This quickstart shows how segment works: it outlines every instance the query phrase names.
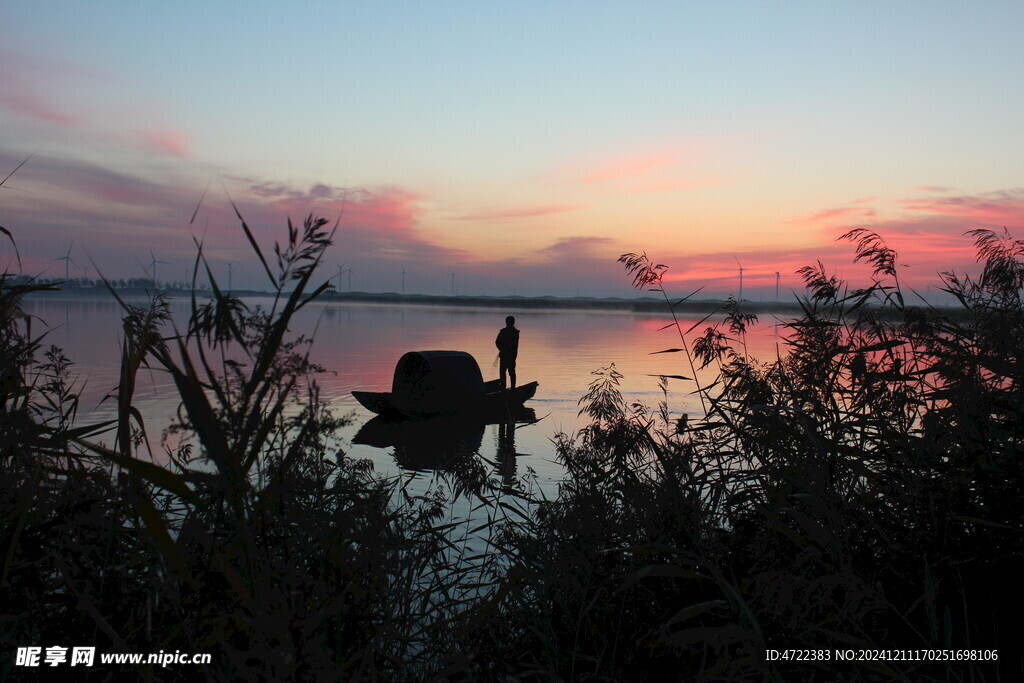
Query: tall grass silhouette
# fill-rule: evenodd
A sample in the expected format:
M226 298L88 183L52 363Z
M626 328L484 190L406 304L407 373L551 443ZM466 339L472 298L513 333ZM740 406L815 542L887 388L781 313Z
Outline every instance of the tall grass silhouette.
M581 403L593 422L574 437L559 436L556 449L568 472L557 499L543 504L533 518L508 525L506 547L511 560L501 606L485 605L487 638L473 637L486 671L564 680L717 680L842 678L846 680L1003 680L1024 674L1013 650L1015 611L1005 601L1016 592L1022 563L1022 363L1024 243L992 230L971 231L982 267L980 278L943 273L942 289L960 304L949 312L909 305L897 273L898 256L878 235L862 229L843 236L874 272L873 284L853 290L818 264L800 270L807 289L778 358L757 361L746 353L745 330L757 320L732 299L723 306L725 317L687 340L701 323L686 330L674 319L683 346L656 352L682 354L688 376L669 369L661 382L681 382L703 398L702 416L673 415L664 401L656 410L625 403L614 366L600 371ZM886 659L835 662L836 649L977 649L975 661L937 662ZM661 292L665 267L638 253L620 259L637 286ZM830 660L768 661L767 649L827 652ZM698 369L717 369L714 382L697 383Z
M265 680L766 680L791 679L1014 680L1023 677L1010 607L1022 569L1022 370L1024 243L1005 232L971 230L982 271L977 278L945 272L941 288L958 303L954 311L912 306L894 253L879 236L862 228L843 236L874 273L872 285L853 289L817 264L800 270L806 289L777 358L757 360L748 355L744 335L757 318L731 299L718 323L709 317L687 328L672 316L680 347L665 348L664 401L652 409L626 401L615 366L599 370L580 404L591 423L575 435L557 435L553 446L567 473L555 500L544 500L512 486L489 488L479 462L466 460L477 523L449 519L442 496L417 494L342 452L336 431L345 424L320 401L308 339L288 334L294 316L326 289L313 280L335 231L311 215L265 253L236 207L240 227L274 294L267 307L251 307L220 287L197 241L188 318L179 329L160 293L138 307L107 286L124 309L116 420L79 426L73 364L59 349L45 347L22 298L56 286L0 275L0 585L6 610L0 633L3 652L27 645L94 644L100 652L210 652L208 667L133 671L149 677ZM180 399L173 444L153 457L144 417L134 404L136 377L146 367L169 374ZM996 651L998 660L767 660L766 649L824 651L870 649ZM635 285L662 293L670 313L678 306L663 287L666 268L641 253L620 258ZM668 403L669 382L701 397L702 413L679 416ZM196 293L201 273L212 283L209 300ZM4 677L14 669L10 656L0 664Z
M310 216L302 225L288 224L287 236L268 260L239 213L240 225L275 294L267 308L251 308L219 287L198 242L192 281L204 271L212 284L212 298L204 302L193 294L185 328L175 328L165 295L155 294L145 307L126 302L107 284L124 313L116 421L82 427L73 426L75 400L70 364L57 349L37 360L41 344L20 304L24 295L53 286L0 284L3 360L0 388L0 481L4 524L2 581L7 619L0 631L4 651L31 644L94 643L100 652L212 652L215 663L201 672L161 670L160 675L217 679L401 679L432 669L429 631L459 609L474 562L451 563L464 528L441 523L441 500L405 492L401 480L380 478L369 463L344 457L334 433L346 420L334 417L319 400L307 338L288 338L292 317L325 289L311 280L333 235L325 220ZM136 375L145 367L167 372L180 397L176 445L156 460L148 456L144 417L133 404ZM102 446L98 437L113 430L113 447ZM13 658L0 665L10 672Z

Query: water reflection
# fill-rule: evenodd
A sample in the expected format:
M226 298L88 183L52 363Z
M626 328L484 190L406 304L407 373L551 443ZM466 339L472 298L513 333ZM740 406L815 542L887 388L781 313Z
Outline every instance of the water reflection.
M578 400L587 390L592 371L613 362L625 377L621 387L627 401L655 405L661 398L656 374L692 374L682 354L651 354L679 343L674 329L663 329L671 320L663 316L616 311L510 310L325 303L306 306L295 319L291 334L316 335L310 357L326 369L317 379L322 395L342 415L354 411L357 422L338 435L347 442L369 414L351 395L352 390L376 391L391 384L395 363L406 351L420 349L458 349L475 356L486 380L498 377L494 339L506 315L513 312L523 333L517 369L524 380L538 380L541 386L528 404L549 418L537 426L450 426L434 430L449 434L448 443L437 442L437 435L405 438L382 448L359 442L347 451L354 458L369 458L383 474L395 474L400 469L444 468L444 462L497 462L503 479L506 472L524 474L516 450L534 455L530 462L540 487L552 496L564 472L555 457L550 439L557 431L573 432L587 422L578 416ZM80 424L116 417L116 403L103 400L118 383L122 310L110 296L85 297L39 296L26 299L26 310L39 318L32 331L51 330L42 343L61 346L72 361L71 375L83 389L79 413ZM140 373L135 402L155 443L178 410L179 397L171 379L157 368ZM775 359L777 336L773 318L766 316L763 323L747 336L749 352L767 360ZM671 409L676 413L699 413L691 384L675 380L669 385ZM184 327L190 310L188 299L171 300L171 312L180 330ZM713 366L698 374L705 385L712 379ZM245 299L248 306L269 305L269 299ZM700 319L679 319L685 329ZM458 459L465 452L474 454L474 458Z
M531 421L519 425L511 419L498 425L498 433L496 449L496 462L503 486L507 489L513 488L517 481L517 463L518 457L528 456L529 453L517 453L515 439L517 429L538 422L535 418Z
M450 476L458 489L469 491L479 491L486 485L488 473L481 453L485 428L494 422L447 417L419 420L391 420L378 416L365 423L352 439L353 443L381 449L393 448L394 461L402 470L414 472L437 472ZM536 424L538 420L533 409L522 408L498 423L498 436L494 459L504 487L513 487L516 481L517 458L528 454L516 452L515 437L517 429Z

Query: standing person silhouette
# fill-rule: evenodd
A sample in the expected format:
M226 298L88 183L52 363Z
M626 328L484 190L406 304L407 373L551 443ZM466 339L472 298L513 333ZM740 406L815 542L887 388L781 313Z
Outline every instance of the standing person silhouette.
M520 331L514 327L515 321L514 316L507 316L506 321L506 326L500 330L495 341L495 345L498 349L500 365L499 370L502 389L506 389L506 372L508 373L510 384L509 389L516 388L516 361L517 357Z

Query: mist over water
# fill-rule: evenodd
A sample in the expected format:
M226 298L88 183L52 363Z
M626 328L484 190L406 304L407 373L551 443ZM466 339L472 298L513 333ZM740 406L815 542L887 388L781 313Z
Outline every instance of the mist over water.
M653 353L681 346L678 334L668 316L612 311L478 309L458 307L329 303L313 303L298 314L291 334L312 337L311 358L326 369L317 379L323 397L337 414L354 414L353 423L342 430L343 448L350 457L370 459L377 470L388 475L400 471L393 449L350 443L355 433L373 416L350 396L352 390L389 391L395 364L403 353L413 350L445 349L467 351L478 360L485 380L498 377L494 339L506 315L514 315L521 334L517 382L539 381L536 397L526 403L541 421L518 428L512 436L515 458L504 458L503 475L518 476L531 467L543 492L553 495L563 472L555 459L551 438L558 432L572 433L587 423L578 414L578 402L593 379L593 371L613 363L624 377L621 387L627 403L639 402L654 408L662 398L656 374L692 375L684 353ZM103 398L115 388L118 377L122 310L115 300L107 296L83 297L38 296L25 299L25 312L37 317L35 331L49 330L43 344L60 346L73 363L71 376L83 385L78 423L116 418L116 402ZM161 434L178 410L178 396L169 377L157 369L140 371L134 404L142 411L155 456L159 458ZM766 362L775 358L780 333L774 317L766 316L746 335L749 352ZM672 415L700 413L692 383L670 379L668 399ZM502 438L498 424L484 426L478 454L492 462L498 461ZM183 326L189 311L188 299L171 299L173 319ZM247 306L270 306L270 298L245 299ZM680 319L684 331L700 319ZM710 369L698 375L710 378Z

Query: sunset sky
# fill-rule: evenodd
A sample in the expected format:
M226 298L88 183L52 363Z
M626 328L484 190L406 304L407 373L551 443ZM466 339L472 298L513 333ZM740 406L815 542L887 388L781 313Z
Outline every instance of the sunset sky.
M333 219L344 209L325 277L345 264L357 291L399 291L404 269L409 293L449 293L454 272L459 294L631 295L617 255L642 250L669 266L673 289L706 285L709 292L736 293L738 263L742 263L746 296L773 298L777 270L786 289L798 287L796 268L819 259L841 275L854 276L849 247L835 238L853 226L872 226L899 250L907 280L925 289L939 271L975 268L967 229L1004 226L1024 238L1024 42L1024 3L1016 2L208 2L142 3L17 0L0 4L0 179L35 151L35 155L0 191L0 225L14 232L26 272L63 278L63 257L72 241L78 276L91 260L110 277L143 277L151 248L160 260L160 279L181 280L194 252L192 236L203 236L211 266L224 281L231 261L235 287L266 287L226 197L230 194L265 245L281 237L287 216L299 221L310 212ZM0 243L0 265L16 272L13 249ZM207 186L208 191L193 225L190 220Z

